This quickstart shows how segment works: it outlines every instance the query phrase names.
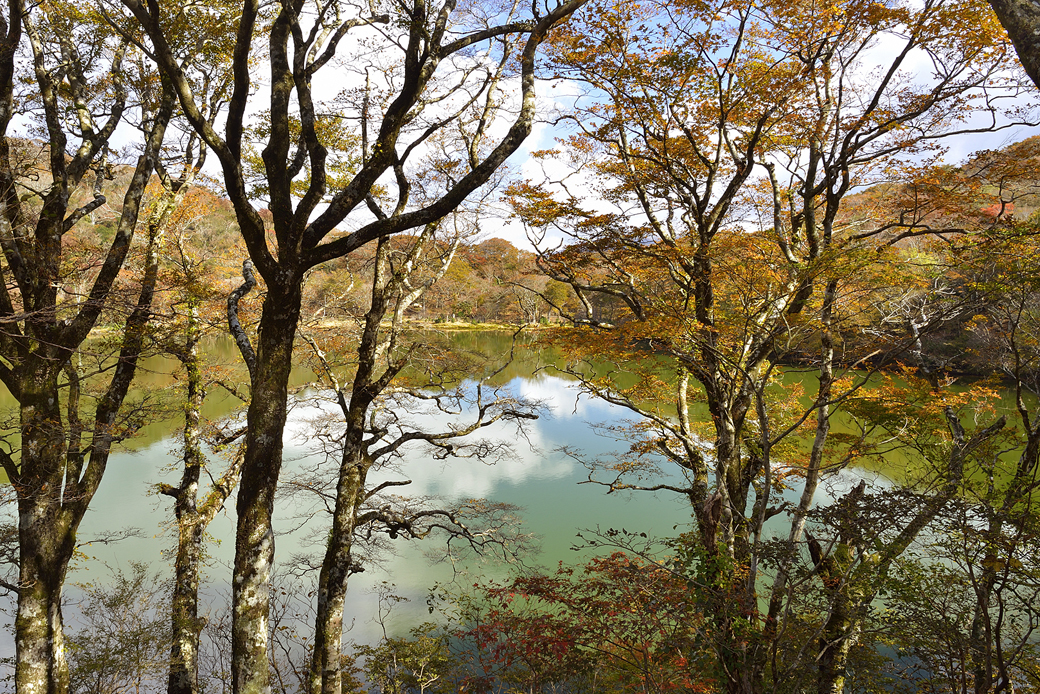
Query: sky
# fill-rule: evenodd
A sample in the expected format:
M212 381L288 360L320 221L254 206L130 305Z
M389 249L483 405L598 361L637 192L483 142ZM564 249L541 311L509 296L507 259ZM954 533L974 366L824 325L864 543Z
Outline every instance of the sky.
M578 96L577 87L562 81L540 81L538 85L539 119L532 133L518 151L509 159L508 164L514 179L542 180L547 174L542 168L543 163L529 156L532 151L550 149L557 146L557 139L569 134L565 128L553 125L546 120L558 110L567 110ZM957 164L977 150L998 148L1038 132L1035 128L1020 127L991 133L976 133L948 139L945 160L948 164ZM330 65L325 73L315 80L316 97L332 101L342 89L362 86L360 73L351 65L336 67ZM481 221L483 236L504 238L519 248L530 249L531 244L522 226L506 219L507 211L498 205L499 213L486 215ZM267 100L267 90L264 84L265 70L259 68L255 73L258 79L253 104L264 104ZM925 75L933 68L926 56L919 55L908 70ZM115 141L116 147L129 145L138 133L134 129L122 128ZM594 194L589 187L573 181L575 192L589 194L587 204L596 205ZM206 172L215 178L221 176L216 157L210 156ZM872 51L883 61L893 48L880 42ZM563 163L550 162L549 177L560 177L565 171ZM365 34L358 34L358 41L366 40ZM17 128L25 131L24 120ZM357 223L348 220L345 228ZM351 45L343 45L349 50Z
M558 160L530 158L530 152L557 147L557 138L566 137L570 130L544 121L539 124L518 153L510 160L518 177L536 182L564 177L568 172L565 164ZM990 132L967 132L942 139L942 162L956 166L967 160L974 153L982 150L1003 148L1012 143L1040 133L1040 128L1033 126L1013 126ZM861 55L860 63L864 82L869 87L873 74L888 69L892 57L902 49L903 37L891 33L878 39ZM539 84L540 114L544 119L558 110L566 111L579 96L575 86L559 81L552 84ZM931 56L917 49L909 54L901 72L906 83L930 86L936 67ZM1040 121L1040 102L1037 91L1022 72L1020 76L1027 86L1018 97L1008 100L1007 106L1023 107L1032 105L1031 119ZM527 235L518 224L502 221L488 232L506 239L521 248L531 248ZM596 201L597 196L589 185L583 185L580 176L568 179L568 191L580 198L584 195L583 204L604 210L608 204ZM962 125L962 129L984 128L990 123L985 114L977 114ZM752 177L765 177L765 170L760 165Z

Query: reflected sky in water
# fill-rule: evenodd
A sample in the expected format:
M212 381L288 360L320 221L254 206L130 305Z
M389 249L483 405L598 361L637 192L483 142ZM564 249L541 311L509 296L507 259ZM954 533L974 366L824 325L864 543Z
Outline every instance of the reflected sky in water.
M525 563L553 568L559 561L578 562L583 557L570 549L580 529L612 527L665 535L690 519L686 506L672 497L644 494L605 494L602 487L582 483L588 471L556 449L564 445L580 448L591 454L608 452L617 443L594 435L589 424L619 421L621 413L601 402L578 396L573 382L540 372L512 379L507 386L515 395L543 402L546 412L536 421L526 423L523 435L514 423L498 423L479 432L483 438L511 444L509 452L491 465L476 459L437 460L418 445L407 451L397 469L373 473L372 481L407 478L413 483L399 491L404 496L441 496L448 499L483 497L523 507L524 530L539 537L542 552ZM76 561L69 577L68 596L74 601L78 592L73 584L107 580L110 567L128 568L131 561L143 561L159 571L172 575L172 564L164 552L175 545L170 500L153 492L157 482L175 483L180 475L177 441L170 434L133 452L114 453L100 489L81 527L80 538L86 542L102 532L134 525L144 536L109 545L95 544L84 547L85 557ZM461 586L472 584L476 573L502 577L510 569L502 564L474 562L464 565L432 564L425 555L439 540L398 541L382 565L351 578L347 610L354 627L348 638L363 641L378 638L372 589L384 580L395 584L397 593L411 600L395 611L399 629L429 617L424 599L432 584L455 581ZM234 497L211 524L210 564L205 571L208 598L217 605L225 601L234 549ZM308 538L324 536L325 516L301 527L291 501L281 500L275 514L277 560L284 563L295 553L310 551L317 556L321 548L309 546ZM309 421L321 412L311 405L294 406L287 429L283 481L297 469L313 465L324 457L315 455ZM429 413L415 417L417 422L443 427L450 418Z

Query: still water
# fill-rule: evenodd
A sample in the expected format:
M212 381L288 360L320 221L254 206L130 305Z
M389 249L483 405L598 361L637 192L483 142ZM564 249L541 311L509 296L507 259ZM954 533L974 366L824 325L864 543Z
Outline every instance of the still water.
M571 550L580 529L619 528L656 535L672 535L690 520L688 507L670 494L605 494L603 487L584 483L588 470L558 450L565 445L592 455L607 452L620 444L596 435L591 425L620 423L623 413L605 403L578 396L574 382L544 367L559 357L551 349L525 348L495 379L495 385L544 404L543 415L519 432L513 423L485 429L483 437L510 444L510 453L491 465L474 459L437 460L418 448L407 453L396 471L384 473L381 479L411 479L402 495L439 497L449 500L481 497L522 507L525 531L537 535L540 552L525 559L525 564L553 568L559 561L578 562L586 555ZM176 483L180 477L176 418L148 425L129 446L113 455L100 488L83 523L79 537L84 543L104 532L127 527L139 528L142 535L111 544L89 544L69 575L69 583L105 583L112 568L128 569L130 562L144 562L158 572L173 573L167 553L176 539L168 524L173 515L169 498L154 493L159 482ZM459 565L432 563L426 554L436 554L437 538L422 542L397 540L383 563L351 578L346 617L355 624L347 638L362 642L375 640L382 633L374 621L376 602L372 591L383 582L395 584L394 592L410 600L395 610L398 630L428 617L425 598L432 585L454 580L462 587L473 583L475 574L504 575L505 565L477 561ZM225 600L234 548L234 496L211 524L206 594L216 603ZM320 548L309 544L327 517L301 522L299 502L284 498L278 503L275 518L277 560L286 564L293 555L310 551L320 558ZM292 411L286 434L283 480L318 461L310 421L319 411L302 403ZM461 332L450 335L454 347L492 355L509 354L510 337L507 333ZM149 394L176 393L173 361L149 360L138 381L138 387ZM210 417L234 417L236 401L214 387L205 412ZM234 366L234 344L222 342L209 345L211 359L230 363L227 378L244 378L244 370ZM293 375L297 385L305 384L312 375L303 368ZM68 593L75 599L76 587L71 584ZM12 655L0 645L0 657Z

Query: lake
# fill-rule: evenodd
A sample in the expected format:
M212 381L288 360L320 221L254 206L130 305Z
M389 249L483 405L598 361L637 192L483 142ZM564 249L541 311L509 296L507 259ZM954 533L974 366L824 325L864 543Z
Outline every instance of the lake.
M580 529L619 528L667 536L691 519L687 505L670 494L604 494L604 487L580 483L588 477L584 467L557 450L564 445L579 448L592 455L608 452L617 442L597 436L590 426L595 423L617 423L624 415L614 407L578 395L574 382L542 368L559 357L553 350L527 347L495 379L497 385L545 404L544 416L527 424L522 436L513 425L492 426L483 436L512 444L511 454L491 465L472 459L435 460L417 449L406 454L393 478L413 480L401 494L452 499L482 497L523 507L524 530L538 536L541 552L525 559L525 564L552 568L560 561L573 562L585 556L570 550ZM86 542L100 533L130 526L140 528L142 535L109 545L89 544L70 573L68 595L76 599L75 583L106 582L111 568L127 569L133 560L170 575L173 567L163 553L174 546L175 536L168 527L173 514L169 498L153 491L159 482L176 483L180 476L177 435L180 421L171 419L148 425L129 445L113 454L104 479L82 525L78 538ZM375 623L374 589L385 580L395 585L395 592L411 600L394 610L398 630L429 617L424 599L432 585L455 580L462 586L473 583L473 572L503 576L507 567L493 563L470 562L463 565L431 564L424 553L437 547L437 538L422 542L398 540L383 564L351 578L346 620L355 624L347 639L374 642L382 633ZM205 572L210 600L220 605L229 584L234 547L234 495L211 525L210 563ZM280 500L275 515L277 561L286 563L293 554L308 550L320 557L321 548L307 545L317 523L324 523L324 518L301 525L294 501ZM302 404L292 410L286 433L283 480L317 460L308 422L318 411ZM448 334L454 347L490 355L509 354L509 333L460 331ZM136 385L140 392L176 394L173 360L153 358L144 363ZM230 416L237 402L214 386L205 409L209 417ZM208 344L207 354L213 361L233 363L238 354L229 339ZM296 385L303 385L313 375L301 368L292 377ZM0 658L13 655L13 643L0 638ZM231 366L228 377L245 379L244 368ZM15 404L6 393L0 407L9 409Z
M616 426L625 419L625 411L580 395L575 381L551 368L562 357L555 349L524 342L509 364L493 379L496 386L544 403L544 415L518 432L514 425L498 425L483 432L489 440L511 444L511 453L492 465L470 459L437 460L417 447L405 453L396 469L370 476L370 483L399 478L413 481L402 493L416 497L438 497L449 500L479 497L523 507L524 531L537 535L541 552L524 558L525 565L553 569L558 562L579 563L588 558L590 550L572 551L579 530L616 528L661 537L674 536L690 522L689 505L672 494L622 493L607 495L601 486L587 484L587 469L560 451L562 445L581 450L589 457L626 447L626 442L597 435L594 425ZM132 561L142 563L164 576L173 574L167 553L175 539L169 526L172 513L168 499L153 492L159 482L176 483L180 475L177 435L181 421L171 416L146 426L129 445L112 456L106 476L82 526L79 539L85 542L103 532L134 525L142 534L111 545L95 544L84 547L69 576L67 620L73 632L78 618L75 602L83 596L81 584L106 585L114 569L128 570ZM506 577L511 567L492 561L469 560L455 564L430 562L439 540L421 542L397 540L382 562L351 578L346 609L347 640L374 644L384 633L377 621L380 589L407 598L386 622L391 635L404 635L411 626L430 619L426 598L434 585L455 584L448 589L463 593L479 577ZM293 373L293 384L301 388L286 430L283 482L324 460L316 448L311 419L336 410L326 396L305 387L314 376L304 367ZM275 586L290 586L284 572L301 552L320 559L327 526L324 512L307 521L315 506L281 497L275 510L276 562L283 572ZM228 601L235 526L234 496L210 526L209 562L205 572L204 601L216 614ZM894 451L864 467L846 469L826 481L817 492L818 505L844 493L865 476L882 489L915 468L912 462ZM459 330L444 335L454 348L486 356L485 373L501 366L500 356L510 351L509 333ZM165 395L175 407L178 395L173 360L151 359L144 364L137 382L137 395ZM246 379L233 343L226 339L208 344L207 355L214 362L226 362L224 379L236 383ZM205 409L209 417L233 417L238 403L219 388L213 388ZM816 375L809 369L785 368L775 388L790 388L802 382L806 392L814 392ZM287 591L304 623L300 633L310 632L308 587ZM450 418L429 412L415 418L442 429ZM839 413L832 421L834 433L852 432L849 419ZM788 525L782 513L765 530L786 534ZM13 639L0 639L0 659L13 656ZM784 493L785 501L795 501L800 491L796 479ZM786 450L786 461L801 457L801 443ZM13 401L0 392L0 408L12 408ZM316 577L312 574L292 586L306 585ZM1004 408L1014 401L1003 392ZM276 591L276 600L287 600L283 591Z

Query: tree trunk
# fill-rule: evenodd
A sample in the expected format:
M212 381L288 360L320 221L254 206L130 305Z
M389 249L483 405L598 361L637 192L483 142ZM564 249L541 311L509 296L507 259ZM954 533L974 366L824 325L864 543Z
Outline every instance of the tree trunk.
M856 642L862 617L856 614L857 608L866 600L863 591L854 591L852 586L840 577L830 579L842 583L832 594L831 610L819 642L817 688L818 694L843 694L845 687L849 652Z
M149 247L149 261L138 304L125 324L121 349L109 387L98 402L89 449L89 463L83 446L77 390L70 381L68 400L69 426L66 432L60 409L58 374L68 365L71 351L51 344L30 353L20 365L22 377L16 385L20 407L21 459L11 480L18 492L20 569L18 611L15 622L16 644L16 691L20 694L66 694L70 682L64 648L61 594L69 563L75 551L77 529L102 478L116 435L112 428L135 373L157 277L154 242ZM44 328L36 334L49 334Z
M202 544L206 523L199 515L197 505L198 484L204 460L200 444L201 407L205 396L199 365L198 350L199 330L196 301L190 299L186 345L181 359L187 375L187 388L185 409L184 450L184 470L180 487L176 490L175 511L178 524L178 545L175 568L175 580L171 598L172 640L167 694L197 694L197 659L199 640L198 603L199 569L202 551Z
M763 685L758 668L754 667L754 654L758 650L753 648L759 637L755 624L748 622L751 613L741 605L746 599L746 584L737 577L738 572L720 571L715 574L716 588L712 589L714 602L711 620L714 633L716 658L722 677L722 685L726 694L761 694ZM722 557L708 559L717 564L728 561Z
M171 601L172 641L167 694L195 694L198 690L198 655L201 626L198 619L198 589L205 531L231 492L237 480L241 459L236 457L200 502L198 495L201 472L206 462L201 445L201 409L206 396L198 350L201 332L198 316L199 297L191 296L187 299L188 308L185 346L174 350L185 369L187 386L183 440L184 452L184 468L180 486L161 485L160 492L175 498L175 513L178 525L178 546L175 569L175 579Z
M49 504L38 504L31 500L19 506L22 519L20 530L21 560L20 565L18 601L15 628L17 659L15 682L17 694L64 694L68 691L69 675L65 654L61 605L62 587L71 553L64 551L64 546L69 544L62 524L53 517Z
M1000 546L999 542L1003 533L1002 522L998 519L991 519L988 528L982 534L988 548L982 561L981 573L974 582L976 599L969 638L969 649L975 694L988 694L992 689L996 667L994 661L994 635L991 622L990 610L993 599L993 592L997 579L997 557L995 548Z
M19 490L19 589L15 631L17 660L15 683L18 694L63 694L68 691L69 676L64 647L61 606L62 587L74 544L75 528L70 526L61 508L62 482L65 453L60 411L56 396L58 391L55 373L43 365L25 375L21 392L22 463L19 478L13 481Z
M22 562L20 576L22 581L19 595L16 622L17 665L16 672L16 690L21 694L62 694L68 691L69 675L64 648L61 602L61 581L58 577L63 573L59 567L50 566L43 562Z
M1034 84L1040 86L1040 6L1030 0L989 0L989 2L1012 41L1025 70Z
M342 652L343 612L348 580L351 570L351 548L358 507L363 499L366 475L371 461L356 447L344 447L331 534L319 578L313 654L310 675L311 694L342 694L341 664Z
M168 684L168 694L197 694L197 659L199 642L198 601L199 571L202 543L205 525L197 521L179 520L178 549L176 558L175 579L171 600L172 638Z
M252 396L247 416L249 424L237 506L238 518L234 572L232 642L233 646L232 683L235 694L269 694L268 620L270 600L270 574L274 556L272 521L274 498L282 460L282 437L286 420L288 383L292 360L292 348L300 313L301 289L299 280L290 279L273 286L269 284L261 318L255 372L252 379Z
M390 305L390 270L386 255L390 247L389 240L384 238L378 242L372 287L371 302L357 350L358 359L349 402L337 384L339 401L345 420L345 427L332 530L329 539L319 579L314 648L310 672L310 694L342 694L341 666L343 609L351 567L351 548L359 506L364 500L367 473L372 464L365 443L365 427L368 410L379 390L375 376L375 367L380 348L380 327Z

